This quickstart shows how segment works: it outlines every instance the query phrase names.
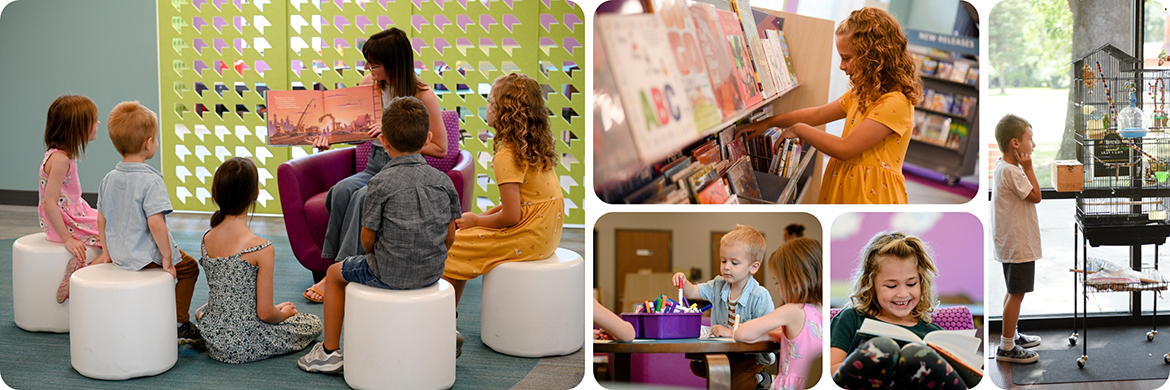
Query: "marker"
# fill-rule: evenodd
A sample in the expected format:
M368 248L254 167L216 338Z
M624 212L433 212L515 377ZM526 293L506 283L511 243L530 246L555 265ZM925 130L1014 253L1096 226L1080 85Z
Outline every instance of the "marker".
M679 291L678 294L678 298L679 296L678 302L684 302L685 296L684 298L683 289L684 284L682 280L680 280L678 284Z
M712 308L712 304L709 304L698 311L703 312L704 312Z

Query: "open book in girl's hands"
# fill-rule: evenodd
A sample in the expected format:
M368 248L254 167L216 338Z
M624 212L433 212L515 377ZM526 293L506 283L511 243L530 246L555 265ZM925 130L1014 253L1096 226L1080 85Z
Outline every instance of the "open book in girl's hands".
M381 93L375 89L373 85L360 86L323 91L315 90L290 90L286 91L270 90L266 93L268 140L269 146L286 145L312 145L315 139L322 136L329 137L330 144L370 140L369 130L380 126L382 114Z
M871 337L888 337L896 341L901 345L908 343L919 343L928 345L947 361L963 380L969 388L973 388L981 379L983 375L983 364L984 358L977 353L982 344L982 340L974 336L975 330L941 330L930 332L924 337L920 338L912 332L902 327L877 320L866 318L857 332L860 335Z

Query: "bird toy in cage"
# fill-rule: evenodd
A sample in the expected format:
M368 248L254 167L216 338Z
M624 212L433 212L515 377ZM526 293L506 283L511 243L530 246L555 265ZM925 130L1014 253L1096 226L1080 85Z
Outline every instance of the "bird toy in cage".
M1104 88L1106 95L1106 99L1109 104L1110 108L1110 118L1112 119L1117 117L1117 113L1115 107L1108 84L1103 73L1100 63L1096 62L1098 72L1100 76L1102 84ZM1110 127L1108 124L1106 127Z
M1095 76L1090 65L1086 63L1082 68L1082 76L1084 88L1086 88L1091 96L1094 94L1093 88Z
M1158 78L1151 84L1149 93L1152 101L1155 103L1155 107L1152 118L1155 126L1160 127L1165 127L1168 119L1165 109L1165 80L1161 78Z

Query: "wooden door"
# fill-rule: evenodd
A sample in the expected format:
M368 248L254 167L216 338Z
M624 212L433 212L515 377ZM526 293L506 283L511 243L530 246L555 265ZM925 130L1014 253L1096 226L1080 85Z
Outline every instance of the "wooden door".
M625 278L627 274L648 270L653 273L669 273L672 268L672 231L644 230L625 230L615 229L616 265L615 286L618 293L613 295L617 301L615 306L621 306L625 298Z

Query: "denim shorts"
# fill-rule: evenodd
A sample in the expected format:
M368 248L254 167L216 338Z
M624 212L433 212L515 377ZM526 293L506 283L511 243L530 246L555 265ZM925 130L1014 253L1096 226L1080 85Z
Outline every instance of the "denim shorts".
M341 266L341 273L344 280L363 284L368 286L386 289L391 289L391 287L382 282L371 270L368 265L366 255L351 256L344 259Z
M401 288L396 288L388 285L381 281L371 270L367 263L367 258L368 254L352 256L343 259L341 267L341 274L344 280L363 284L368 286L385 289L396 290L408 290ZM429 287L438 281L436 281L423 287Z

